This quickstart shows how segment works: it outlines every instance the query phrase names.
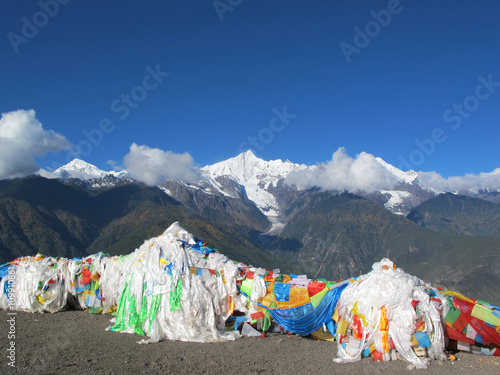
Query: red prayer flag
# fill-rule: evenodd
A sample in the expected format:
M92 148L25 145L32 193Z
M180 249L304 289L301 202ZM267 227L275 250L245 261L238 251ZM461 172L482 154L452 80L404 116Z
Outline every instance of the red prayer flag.
M91 274L90 270L86 269L82 269L81 275L80 284L86 284L90 283L91 279Z
M452 328L448 326L446 326L446 333L449 339L469 344L474 345L475 341L471 339L470 339L464 334L460 332L459 332Z
M325 288L326 284L327 283L321 282L319 283L309 283L307 287L308 289L309 298L316 294L320 292Z
M261 319L265 317L265 313L264 311L261 311L251 314L251 319L254 320Z

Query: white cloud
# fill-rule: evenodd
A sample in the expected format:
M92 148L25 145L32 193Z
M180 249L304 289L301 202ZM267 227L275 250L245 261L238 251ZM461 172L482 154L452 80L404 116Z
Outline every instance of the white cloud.
M60 176L55 174L54 173L44 169L40 169L35 173L38 175L45 178L50 179L55 179L60 178Z
M22 177L37 172L39 169L34 159L35 156L42 156L49 152L55 152L67 149L71 147L70 142L63 136L51 130L47 130L43 129L42 125L36 118L34 110L18 110L13 112L3 113L0 119L0 179L4 179Z
M194 182L198 181L202 178L198 169L195 165L193 159L189 153L176 154L170 151L165 151L155 148L151 148L144 145L140 146L134 143L130 147L130 151L124 158L125 167L129 170L132 177L149 185L158 185L170 179L188 182Z
M464 176L455 176L446 178L436 172L418 172L418 176L419 180L423 186L429 187L439 191L448 192L452 192L464 189L487 188L487 189L498 190L500 189L500 168L498 168L489 173L480 173L479 175L471 174L467 174Z
M389 189L393 187L396 182L396 177L392 174L377 161L373 155L363 152L359 154L354 158L348 156L344 148L340 148L332 155L332 160L324 164L319 165L315 168L294 171L290 173L286 180L287 184L294 184L301 188L319 187L325 190L333 190L354 192L359 191L371 192L382 189Z

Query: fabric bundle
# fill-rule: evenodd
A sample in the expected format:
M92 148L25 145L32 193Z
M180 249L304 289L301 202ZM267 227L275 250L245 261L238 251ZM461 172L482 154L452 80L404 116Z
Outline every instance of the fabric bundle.
M56 258L40 255L20 258L0 267L0 308L33 312L55 312L70 308L79 308L89 312L113 315L111 331L137 334L145 337L139 343L150 343L165 339L201 342L213 342L238 339L241 335L258 336L272 331L309 335L316 339L337 341L338 355L334 362L353 362L365 357L381 361L404 359L410 363L409 368L425 368L431 359L446 360L445 348L487 355L500 355L500 307L468 298L458 293L435 288L397 268L390 260L385 258L374 264L370 273L355 278L330 282L324 279L309 279L306 275L282 274L279 269L267 270L231 260L189 233L175 222L161 235L148 240L130 255L110 257L102 253L75 259Z

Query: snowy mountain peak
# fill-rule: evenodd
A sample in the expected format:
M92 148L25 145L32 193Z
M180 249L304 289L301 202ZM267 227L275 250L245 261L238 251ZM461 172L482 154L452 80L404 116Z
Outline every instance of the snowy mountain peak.
M250 150L227 160L200 168L204 180L191 184L174 181L192 191L197 190L205 194L219 194L229 199L249 199L267 217L271 225L270 233L275 233L283 227L287 219L286 209L296 194L302 194L293 183L296 171L303 181L312 182L311 186L322 187L321 183L344 179L348 176L358 176L349 170L354 162L345 155L344 160L349 168L345 170L344 165L327 168L333 161L326 165L322 164L309 166L279 159L267 161L258 157ZM443 188L438 190L430 188L436 179L435 173L418 173L412 170L404 172L380 158L371 156L368 166L364 171L370 179L370 173L373 169L375 177L380 176L392 184L375 191L357 191L360 195L372 200L394 213L405 215L411 208L443 191L451 191L462 194L480 197L499 191L476 184L470 178L459 181L442 181ZM108 187L133 182L128 170L117 171L105 171L80 159L76 159L52 172L41 170L37 173L47 178L78 179L83 181L84 186L92 188ZM182 199L182 188L178 189L162 186L163 190L176 199ZM500 168L488 175L492 181L489 186L499 179ZM320 185L313 185L318 181ZM342 191L341 187L336 190Z
M248 199L252 201L262 213L267 216L274 228L280 226L280 216L281 210L275 196L270 192L270 188L276 188L279 181L287 177L290 172L297 169L305 169L310 167L293 163L288 160L284 162L280 159L276 160L266 161L255 156L252 151L248 151L237 156L221 162L201 168L201 170L211 184L224 194L224 188L218 180L220 177L227 177L233 180L244 188Z
M54 174L64 178L78 178L84 180L95 178L100 178L105 176L106 172L100 169L95 166L84 161L80 159L73 159L72 161L65 165L57 169L53 172Z
M252 150L247 150L247 151L240 154L235 157L236 158L240 157L241 158L251 158L258 159L258 157L254 154Z
M396 181L409 184L413 184L413 182L417 179L418 175L418 173L412 170L405 172L390 164L386 162L381 158L376 156L375 160L392 174L398 180Z
M84 181L86 180L103 178L108 175L111 175L115 177L124 177L127 173L126 171L122 171L118 172L114 171L106 171L99 169L99 168L80 159L75 158L67 164L57 169L53 173L53 175L60 178L76 178Z
M268 161L261 159L256 156L249 150L237 156L215 164L201 168L203 173L214 178L221 176L229 176L233 178L239 183L243 185L247 182L266 179L268 183L275 183L281 178L285 178L292 170L309 168L305 165L294 164L288 160L284 162L280 159Z

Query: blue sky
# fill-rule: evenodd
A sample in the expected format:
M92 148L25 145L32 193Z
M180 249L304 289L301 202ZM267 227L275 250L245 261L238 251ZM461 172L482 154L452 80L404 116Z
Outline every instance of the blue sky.
M33 157L42 169L64 164L75 154L67 150L69 143L80 152L80 158L109 171L109 159L121 166L133 143L178 154L189 153L200 167L224 160L250 148L262 159L287 159L297 163L313 164L331 160L334 152L343 146L352 158L365 151L405 170L436 171L445 177L492 171L500 166L498 147L500 136L500 3L496 1L316 1L286 0L276 1L224 0L147 1L93 1L44 0L1 3L0 10L0 113L33 109L44 130L56 132L68 141L52 148L41 148Z

